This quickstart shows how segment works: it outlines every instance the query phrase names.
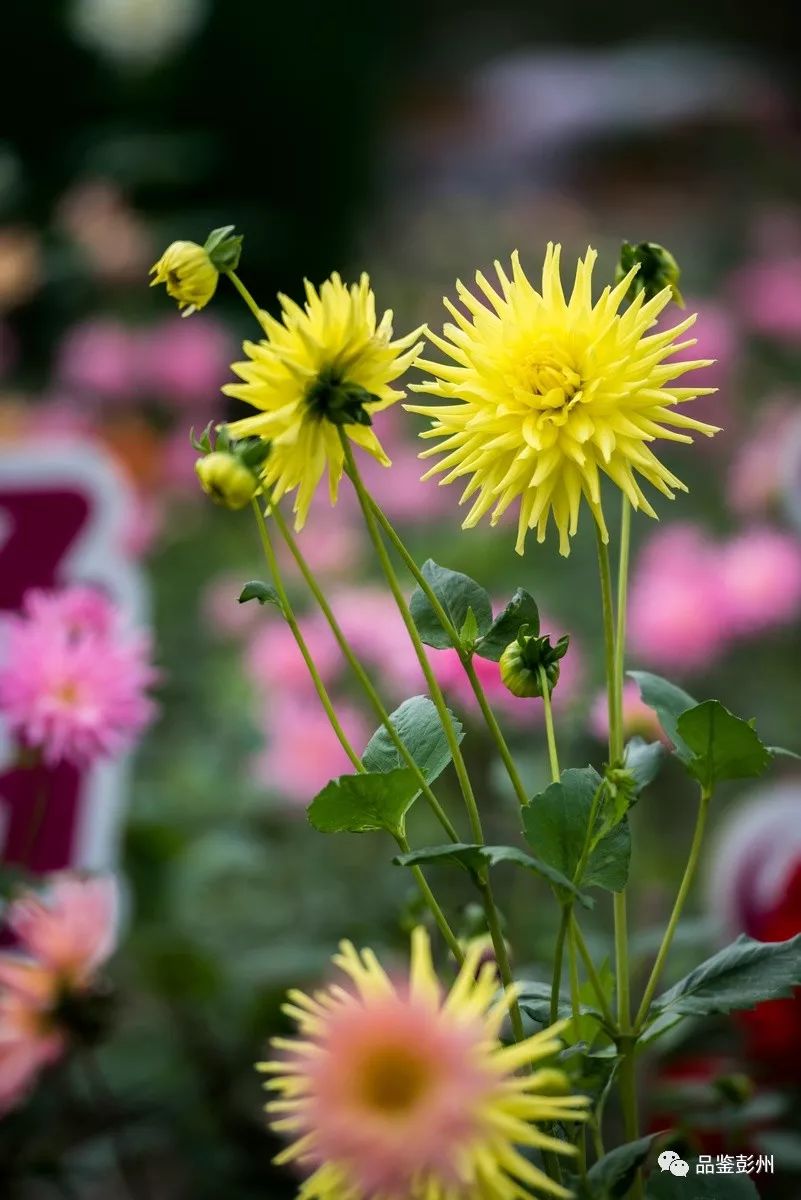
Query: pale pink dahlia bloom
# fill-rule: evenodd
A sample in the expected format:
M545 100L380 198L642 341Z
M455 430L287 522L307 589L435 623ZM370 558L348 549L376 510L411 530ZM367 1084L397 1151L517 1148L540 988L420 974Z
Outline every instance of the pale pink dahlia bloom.
M277 705L268 709L265 722L266 747L252 762L254 778L267 789L298 805L307 806L321 789L333 778L353 772L354 766L335 733L316 694L303 699L287 696ZM337 715L346 737L357 753L361 753L372 731L361 712L351 704L336 701Z
M117 889L112 877L83 878L65 873L53 877L44 895L27 891L9 907L6 920L18 939L17 949L0 953L0 1115L24 1100L42 1070L62 1057L71 1039L71 1030L62 1018L65 1011L64 1000L69 997L71 1007L92 990L98 971L114 950L117 921Z
M770 527L758 527L740 534L722 547L720 572L726 603L726 618L733 633L744 636L793 622L801 612L801 544L798 537Z
M21 615L8 618L0 670L0 713L24 746L39 751L48 765L67 760L80 765L125 751L154 716L154 706L146 691L158 678L150 661L151 641L145 633L124 628L117 609L100 593L81 587L50 594L36 591L27 595Z
M564 1198L570 1194L525 1156L526 1147L570 1156L575 1148L534 1124L585 1119L588 1098L569 1094L568 1078L549 1063L561 1047L559 1036L568 1023L564 1021L516 1045L505 1046L499 1037L511 997L498 992L495 964L480 966L481 947L472 947L450 991L442 987L434 971L427 933L419 927L413 934L409 980L391 980L371 950L358 951L346 941L333 961L347 977L347 986L334 985L311 996L293 990L284 1011L298 1024L298 1038L274 1040L275 1060L258 1065L270 1078L266 1086L279 1094L268 1106L272 1129L293 1139L276 1162L296 1162L308 1176L299 1193L306 1200L521 1200L534 1189Z

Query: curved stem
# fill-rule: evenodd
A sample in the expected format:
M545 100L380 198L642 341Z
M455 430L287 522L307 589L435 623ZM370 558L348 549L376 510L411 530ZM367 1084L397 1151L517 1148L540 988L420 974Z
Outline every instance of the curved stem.
M560 770L553 718L550 689L544 668L540 665L538 669L539 680L544 707L546 734L552 782L558 783L560 779Z
M357 771L363 771L360 757L352 746L339 721L326 688L320 676L298 624L282 579L281 573L258 499L254 498L252 505L259 530L264 555L280 600L282 613L295 639L322 705L333 729L342 747Z
M621 754L623 733L622 726L622 703L625 660L628 584L632 507L625 494L622 499L620 543L618 573L615 656L615 684L616 692L615 699L618 712L621 718Z
M461 947L419 866L413 866L411 870L420 891L445 941L460 966L464 961L464 953ZM404 834L398 834L395 839L402 853L406 854L410 853L410 845Z
M551 989L549 1018L551 1025L557 1021L559 1014L559 1004L563 970L564 948L571 921L572 904L568 901L562 905L561 917L554 952L554 962Z
M574 1037L578 1042L580 1029L581 1009L580 988L578 970L575 928L571 913L568 931L568 950L571 1005L574 1033ZM580 1125L574 1131L578 1154L579 1171L583 1178L586 1174L586 1141L584 1125Z
M363 773L365 769L359 754L355 751L341 727L329 695L317 670L294 615L259 503L254 499L253 503L266 560L281 603L283 615L292 632L336 736L357 771ZM413 867L413 873L425 901L450 948L460 963L463 959L461 948L419 867ZM405 854L410 850L405 837L399 844Z
M373 505L361 479L348 439L340 428L339 435L343 450L347 474L356 492L370 539L415 651L445 734L464 801L474 839L480 846L484 844L483 830L476 800L451 715L448 709L441 689L434 675L393 565L376 523ZM510 996L509 1013L515 1038L518 1042L525 1037L520 1009L514 994L514 987L508 955L490 882L485 875L476 875L504 991Z
M239 278L235 271L231 270L225 272L225 273L255 318L261 330L263 331L261 312L253 296Z
M672 912L646 986L642 1001L633 1026L636 1032L640 1032L647 1018L652 1000L673 941L682 912L694 880L698 865L706 826L711 795L708 791L702 789L694 833L688 860Z
M529 798L503 733L488 702L484 688L475 670L471 655L465 653L461 645L458 631L454 627L441 603L392 524L374 500L370 497L370 504L374 515L428 601L460 658L486 724L495 744L520 804L524 805L529 802Z
M270 512L310 591L324 616L343 655L368 699L387 734L408 768L413 771L424 796L449 838L454 842L459 841L457 831L445 812L417 763L398 733L372 681L354 652L330 605L298 545L278 506L271 503Z
M572 923L573 932L579 953L584 963L585 969L605 1021L611 1031L615 1029L616 1025L615 1019L604 991L602 983L574 912Z

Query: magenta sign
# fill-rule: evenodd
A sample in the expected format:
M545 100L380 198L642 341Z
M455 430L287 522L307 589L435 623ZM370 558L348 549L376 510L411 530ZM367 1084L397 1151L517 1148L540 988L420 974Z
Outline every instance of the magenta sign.
M0 613L17 611L28 588L50 588L78 582L96 584L110 594L130 617L142 617L143 589L139 572L124 550L124 531L132 510L129 492L113 463L93 443L66 441L43 451L40 445L12 443L0 448ZM102 762L82 771L67 762L54 767L19 768L7 734L0 727L0 857L7 863L17 863L39 873L65 868L100 869L114 867L127 773L126 761Z

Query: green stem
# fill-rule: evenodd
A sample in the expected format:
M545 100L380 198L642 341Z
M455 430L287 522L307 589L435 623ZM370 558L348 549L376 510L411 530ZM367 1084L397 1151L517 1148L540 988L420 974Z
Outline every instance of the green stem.
M574 935L579 953L584 963L585 969L605 1021L611 1032L616 1028L615 1018L609 1005L598 973L580 927L574 913L572 926Z
M549 1018L551 1025L557 1021L559 1013L559 1004L563 970L564 948L571 921L572 904L568 901L562 905L561 916L554 953L554 961L551 990Z
M475 670L471 655L466 653L461 645L459 635L438 598L390 521L375 501L370 498L370 504L375 517L425 596L459 656L490 734L496 746L521 806L529 803L529 798L503 733L488 702L484 688Z
M324 616L345 659L363 690L391 741L408 768L413 771L424 796L449 838L454 842L459 841L457 831L442 807L416 761L399 735L372 681L354 652L334 613L277 505L271 505L270 512L310 591Z
M572 918L569 923L568 936L569 977L570 981L571 1005L574 1033L574 1037L578 1040L580 1031L581 1005L575 932L575 925ZM574 1131L578 1153L578 1160L579 1170L582 1177L586 1176L586 1143L584 1127L580 1125Z
M255 318L260 328L263 332L261 313L260 309L252 295L239 278L235 271L230 270L225 273Z
M615 674L616 704L620 720L621 754L623 733L622 724L622 702L625 659L628 583L632 507L625 494L622 499L620 543L618 575Z
M634 1030L639 1033L647 1019L651 1003L673 941L678 924L696 874L703 842L711 798L711 793L704 788L701 793L697 818L689 856L671 915L645 989L644 995L634 1023Z
M350 743L339 721L326 688L320 676L298 624L282 579L281 573L258 499L254 498L252 505L256 518L263 550L267 564L280 600L282 614L288 625L298 646L319 698L334 731L345 752L357 771L362 770L361 758Z
M467 812L474 840L480 845L484 844L483 830L477 804L453 722L441 689L434 675L393 565L376 523L373 506L361 478L347 437L341 428L339 433L344 455L346 470L356 492L369 536L413 646L446 737ZM509 998L509 1009L513 1032L517 1042L524 1039L524 1031L520 1009L514 994L514 988L508 955L490 883L486 875L476 875L502 983Z
M461 947L419 866L413 866L411 870L420 891L446 943L460 966L464 963L464 953ZM410 846L404 834L398 834L395 839L402 853L406 854L410 853Z
M539 682L543 701L545 718L546 734L552 782L558 783L560 779L560 769L555 734L550 689L544 668L540 665L538 669Z
M254 499L253 504L265 556L282 608L283 615L292 632L332 727L340 743L357 771L361 773L365 770L361 757L353 748L339 722L329 695L317 670L297 622L285 587L280 569L259 503ZM447 943L459 962L463 961L463 954L458 942L419 867L414 867L413 873L424 899L430 910ZM403 839L402 852L409 853L408 843Z

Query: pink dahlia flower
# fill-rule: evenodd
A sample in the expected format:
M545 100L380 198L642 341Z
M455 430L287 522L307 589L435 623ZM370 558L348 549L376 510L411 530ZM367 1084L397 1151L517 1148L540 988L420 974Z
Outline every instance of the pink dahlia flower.
M722 549L720 571L726 606L726 616L730 629L738 635L749 635L792 622L801 614L801 544L797 537L775 529L761 527L747 531L734 538Z
M24 603L22 615L8 618L0 678L0 712L23 745L39 751L48 766L66 760L81 765L125 751L153 718L154 706L146 691L158 678L150 660L150 638L142 632L124 629L118 614L107 598L84 587L53 594L34 593Z
M267 714L266 731L267 747L253 762L254 776L264 787L296 804L306 806L331 779L354 771L353 764L341 745L317 697L313 696L305 701L283 697L281 704ZM372 732L360 711L351 705L339 702L336 706L337 715L346 736L356 752L361 753Z

